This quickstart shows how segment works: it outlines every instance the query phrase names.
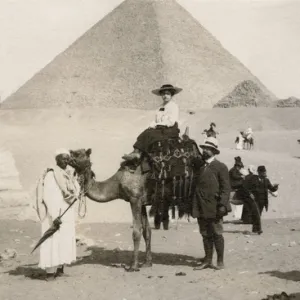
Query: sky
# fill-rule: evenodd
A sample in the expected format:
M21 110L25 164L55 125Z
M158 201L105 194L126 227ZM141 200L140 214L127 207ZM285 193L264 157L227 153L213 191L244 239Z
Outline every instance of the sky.
M225 48L235 56L277 96L282 99L291 96L300 97L300 0L255 0L177 0L187 10L208 30L220 41ZM35 74L91 27L123 1L121 0L0 0L0 97L2 101L21 86Z

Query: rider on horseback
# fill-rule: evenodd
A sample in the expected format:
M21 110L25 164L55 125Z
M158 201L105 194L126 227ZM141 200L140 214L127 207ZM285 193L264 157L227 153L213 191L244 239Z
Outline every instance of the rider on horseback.
M122 158L128 160L138 159L141 157L141 153L149 153L149 147L155 142L169 138L175 138L179 136L178 120L179 118L179 108L177 104L173 101L173 96L177 94L183 90L170 84L166 84L157 89L152 91L152 93L158 96L161 96L163 100L163 104L160 106L156 112L155 120L151 123L149 127L140 134L137 138L137 140L133 147L134 147L134 151L129 154L125 154Z
M253 132L251 127L250 126L245 130L244 135L245 139L250 140L251 137L252 139Z
M216 128L216 124L213 122L210 123L210 127L207 131L207 129L204 130L202 134L206 134L206 138L212 137L216 138L217 134L220 134L214 129Z

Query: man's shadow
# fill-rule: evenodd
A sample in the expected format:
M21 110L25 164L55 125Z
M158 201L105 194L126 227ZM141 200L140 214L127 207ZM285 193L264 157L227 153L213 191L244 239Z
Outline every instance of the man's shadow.
M261 272L258 274L265 274L282 279L294 281L299 282L300 280L300 271L295 270L286 272L282 272L277 270L273 270L271 271Z

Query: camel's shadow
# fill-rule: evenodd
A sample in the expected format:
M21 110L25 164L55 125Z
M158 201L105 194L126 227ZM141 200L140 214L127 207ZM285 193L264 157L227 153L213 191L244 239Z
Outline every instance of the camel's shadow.
M125 264L129 265L131 263L132 259L133 252L128 250L110 250L100 247L95 246L91 246L86 249L86 251L91 251L90 255L83 256L77 260L78 261L71 265L73 266L85 264L99 264L105 266L117 266L120 264ZM195 266L199 261L194 257L185 255L168 253L152 253L152 260L153 264L158 264L172 266ZM140 251L139 258L140 262L145 261L145 252Z
M117 267L123 268L131 263L133 251L121 250L110 250L100 247L95 246L91 246L85 250L91 252L89 255L78 257L76 262L71 265L71 267L88 264L99 264L104 266ZM192 267L196 266L199 261L194 257L185 255L166 253L152 253L152 260L153 264L159 264L173 266L188 266ZM19 266L15 269L5 272L6 273L13 276L24 276L33 279L40 279L45 272L45 271L33 266L37 266L37 264ZM145 252L140 252L139 258L141 263L145 260Z
M300 271L295 270L287 272L282 272L277 270L273 270L271 271L261 272L258 274L267 274L273 277L276 277L282 279L294 281L299 282L300 280Z

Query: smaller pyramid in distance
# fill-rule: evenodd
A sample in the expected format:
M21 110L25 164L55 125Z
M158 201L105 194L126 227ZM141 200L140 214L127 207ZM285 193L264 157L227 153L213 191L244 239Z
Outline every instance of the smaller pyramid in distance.
M214 108L219 107L223 108L238 107L266 107L273 106L273 100L271 96L263 91L257 84L250 80L245 80L238 84L234 89L234 90L224 97L218 102L214 106Z
M285 107L300 107L300 99L295 97L290 97L286 99L281 99L276 101L276 107L284 108Z

